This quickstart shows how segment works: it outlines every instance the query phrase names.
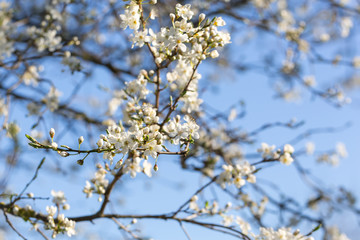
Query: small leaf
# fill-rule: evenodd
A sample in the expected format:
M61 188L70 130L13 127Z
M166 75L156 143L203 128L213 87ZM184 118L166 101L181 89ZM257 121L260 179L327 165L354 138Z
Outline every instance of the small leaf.
M27 143L32 147L37 148L41 148L39 147L41 146L35 143L31 142L32 143Z
M36 140L34 138L27 134L25 134L26 138L27 138L32 142L36 142Z

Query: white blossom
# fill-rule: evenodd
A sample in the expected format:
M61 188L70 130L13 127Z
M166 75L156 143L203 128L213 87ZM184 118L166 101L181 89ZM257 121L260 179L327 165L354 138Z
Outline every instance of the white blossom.
M65 203L66 201L66 197L65 199L64 192L62 191L57 191L57 192L53 190L52 189L51 194L53 197L52 202L58 205L61 205Z
M58 109L59 105L59 96L61 96L61 92L56 89L55 87L51 87L48 93L43 99L43 100L46 104L49 110L53 112L54 111Z

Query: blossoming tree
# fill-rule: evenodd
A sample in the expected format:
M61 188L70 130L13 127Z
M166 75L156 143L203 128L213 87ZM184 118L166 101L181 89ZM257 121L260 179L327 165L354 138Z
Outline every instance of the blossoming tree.
M0 3L0 63L1 69L0 94L0 113L2 124L0 135L1 166L0 189L3 235L24 239L42 239L68 237L79 239L95 238L96 234L87 235L87 231L97 225L99 237L106 232L115 239L150 239L152 235L140 226L143 220L151 227L154 222L168 220L184 232L175 237L165 232L166 239L191 239L196 229L206 229L207 236L202 238L212 239L212 232L218 234L214 239L242 239L271 240L350 239L329 221L336 211L346 209L359 216L354 195L343 187L331 191L315 178L302 159L311 154L318 162L334 165L347 156L345 145L339 142L335 149L313 155L315 144L308 141L304 147L297 148L301 141L318 132L334 132L335 128L311 129L278 146L261 141L261 134L268 129L280 127L296 130L304 124L295 120L263 124L253 131L232 124L246 117L245 102L235 98L228 109L215 110L204 96L208 86L219 84L210 79L221 71L221 81L234 77L228 72L237 71L236 78L241 78L245 71L261 71L271 79L277 97L288 101L309 94L334 108L350 103L343 90L356 87L359 82L356 73L344 81L316 88L316 78L310 71L320 63L331 66L344 65L349 73L360 67L360 58L352 53L329 56L323 46L342 47L342 39L350 39L355 21L359 20L359 3L350 1L232 0L176 1L133 0L127 1L55 0L33 1L14 0ZM185 178L201 179L202 184L194 190L182 192L179 205L164 188L162 198L169 198L171 211L150 213L138 206L134 211L118 201L127 199L124 189L136 182L159 184L156 178L163 172L174 174L179 171L165 163L174 160ZM261 179L264 170L278 166L293 168L300 175L311 194L301 199L281 191L270 179ZM247 48L248 41L262 41L255 64L248 63L238 55L252 55ZM132 188L140 202L147 202L139 188ZM271 48L275 46L282 52L273 53ZM150 202L155 207L164 203ZM158 232L167 231L159 227Z

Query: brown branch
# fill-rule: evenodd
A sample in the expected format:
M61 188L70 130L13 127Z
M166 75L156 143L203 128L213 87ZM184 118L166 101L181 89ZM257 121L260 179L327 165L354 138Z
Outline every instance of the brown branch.
M105 210L105 208L107 204L109 201L110 196L111 192L113 189L116 183L121 177L123 174L123 167L121 167L118 171L114 178L110 184L106 189L105 193L104 194L104 200L99 210L96 214L97 215L102 216Z
M88 123L94 124L97 125L102 125L102 121L99 120L94 118L89 117L86 113L80 111L69 107L65 104L60 104L62 105L59 105L58 109L53 112L56 114L58 114L65 118L73 120L82 120ZM7 93L16 99L21 100L32 102L38 105L45 105L44 101L39 100L35 100L31 97L30 97L13 92L9 92L11 93ZM6 88L0 84L0 89L7 90L7 88Z

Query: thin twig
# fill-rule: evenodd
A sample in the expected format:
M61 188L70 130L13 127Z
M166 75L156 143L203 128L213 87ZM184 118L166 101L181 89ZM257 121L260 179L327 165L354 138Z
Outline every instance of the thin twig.
M3 211L3 214L7 223L17 234L17 235L21 237L22 239L27 240L13 225L8 218L8 217L5 211Z
M190 236L183 225L182 221L179 221L179 224L181 227L188 240L191 240L191 237Z
M49 238L38 228L35 230L40 233L40 234L45 240L49 240Z
M45 157L43 158L42 159L37 167L37 168L33 177L32 178L26 185L19 195L14 201L15 202L21 198L21 197L27 189L36 178L37 178L38 174L39 171L43 164L45 160Z
M196 195L200 193L202 191L207 187L213 183L217 178L217 176L216 176L212 178L211 181L206 184L196 191L192 196ZM191 200L191 198L189 199L178 208L178 210L171 216L176 216Z
M127 232L128 233L135 239L141 239L140 237L135 234L120 222L119 221L118 222L116 218L112 218L112 219L119 227L120 228Z

